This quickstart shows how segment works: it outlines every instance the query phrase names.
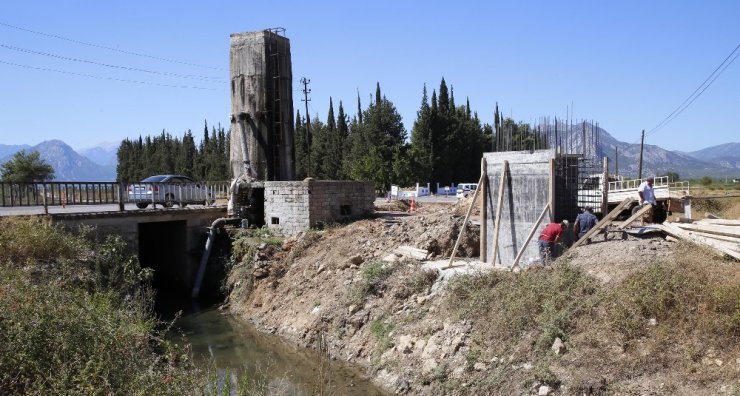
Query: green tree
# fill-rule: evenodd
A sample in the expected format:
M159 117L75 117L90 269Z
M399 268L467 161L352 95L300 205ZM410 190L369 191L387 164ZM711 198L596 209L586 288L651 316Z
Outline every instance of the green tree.
M374 182L377 189L381 191L390 188L393 169L393 150L398 146L403 145L406 138L406 132L400 116L393 103L381 94L379 82L376 86L375 102L362 114L363 123L355 123L356 130L352 131L352 137L353 169L349 172L354 180L370 180Z
M703 176L699 181L700 184L704 186L709 186L712 184L713 180L711 177L707 176Z
M665 176L668 177L669 181L671 182L675 182L680 180L679 174L675 172L671 171L667 171L669 172L666 172Z
M41 159L38 151L34 151L27 155L24 149L15 153L12 159L0 166L0 174L3 181L10 182L31 182L48 181L54 179L54 171L53 167Z
M302 180L306 178L308 174L307 172L308 168L308 146L305 123L305 121L301 116L300 111L297 111L295 122L294 151L293 149L295 163L296 177L298 180Z

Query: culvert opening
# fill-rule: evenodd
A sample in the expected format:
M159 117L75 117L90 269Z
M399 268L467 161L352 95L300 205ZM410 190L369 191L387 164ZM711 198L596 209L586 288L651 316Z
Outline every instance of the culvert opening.
M139 238L139 260L142 267L147 267L154 270L152 285L156 294L154 309L162 318L170 319L179 311L186 312L221 303L225 299L220 287L225 274L223 264L227 258L230 245L224 235L217 236L215 245L212 250L199 296L196 300L191 299L192 287L205 246L206 232L204 227L203 238L193 242L194 246L188 246L188 235L187 221L151 222L138 224Z

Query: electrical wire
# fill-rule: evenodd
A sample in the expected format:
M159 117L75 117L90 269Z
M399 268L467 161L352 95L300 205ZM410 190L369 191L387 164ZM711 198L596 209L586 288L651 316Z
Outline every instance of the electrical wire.
M689 97L685 100L672 112L659 123L645 134L647 136L658 131L672 121L694 102L734 61L740 54L740 44L733 49L733 50L711 74L695 89Z
M219 89L213 88L183 85L165 84L119 78L98 76L81 73L67 71L26 65L0 60L0 64L4 64L33 70L54 72L64 74L73 75L90 78L101 80L107 80L125 82L139 84L175 88L195 89L202 90L210 90L215 91Z
M154 71L150 70L131 67L108 64L83 59L68 57L56 54L42 52L4 44L0 44L0 47L15 51L32 54L39 55L70 61L90 64L112 68L141 72L165 76L193 79L205 81L221 82L225 82L226 80L216 77L182 74L175 73Z
M225 70L225 69L217 67L203 65L160 57L155 56L111 47L77 40L58 35L36 31L5 23L0 20L0 26L4 26L10 28L34 34L53 38L91 47L98 48L121 53L167 62L180 64L190 66L210 69L215 70Z

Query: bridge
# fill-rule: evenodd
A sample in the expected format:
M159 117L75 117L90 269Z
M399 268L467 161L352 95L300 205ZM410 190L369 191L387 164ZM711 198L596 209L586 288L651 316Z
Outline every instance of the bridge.
M228 182L206 182L168 186L152 183L73 182L16 183L0 182L0 216L43 216L67 229L77 230L81 227L92 227L94 236L101 239L110 234L120 235L125 239L133 252L137 253L142 266L155 269L154 284L189 292L194 284L209 228L216 219L226 217L226 206ZM137 189L149 194L136 194Z

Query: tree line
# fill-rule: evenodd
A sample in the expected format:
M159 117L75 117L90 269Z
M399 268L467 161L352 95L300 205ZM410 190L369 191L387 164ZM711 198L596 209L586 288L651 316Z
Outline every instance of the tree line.
M340 101L336 118L334 111L334 104L331 97L326 122L301 115L299 110L296 115L295 136L296 175L300 179L308 176L319 179L344 179L373 181L377 190L385 191L393 184L409 186L417 182L422 183L431 182L433 190L437 182L443 185L462 182L473 182L478 180L480 173L480 162L483 152L494 150L494 126L482 123L466 98L465 105L456 105L454 94L442 78L438 89L433 90L430 98L425 84L423 90L420 107L413 125L410 138L394 105L382 92L378 82L374 99L364 109L358 94L356 115L350 119ZM511 120L504 120L496 110L495 117L497 125L507 124L511 127L523 129Z
M502 117L496 106L493 125L482 123L466 98L465 104L457 105L453 91L442 77L438 88L432 90L431 97L424 84L420 105L409 136L395 105L383 94L377 82L374 98L364 108L358 93L356 113L351 119L340 100L336 112L333 99L329 99L328 114L324 120L297 112L295 120L294 151L297 180L308 177L324 180L359 180L372 181L378 191L385 191L393 184L404 186L430 182L434 191L436 184L445 185L477 181L480 174L480 159L485 151L528 149L534 134L529 125ZM155 174L171 173L182 174L204 180L227 180L231 178L229 167L229 133L221 127L209 130L206 123L201 144L196 146L191 131L186 132L181 140L163 131L159 136L122 141L118 151L117 180L122 181L138 180Z
M212 127L210 132L206 121L200 145L196 145L192 132L188 130L181 139L172 136L163 130L160 135L152 137L148 136L134 140L126 139L122 141L117 153L117 181L137 181L150 176L160 174L180 174L189 176L197 180L208 180L213 181L230 179L229 168L229 133L222 127Z

